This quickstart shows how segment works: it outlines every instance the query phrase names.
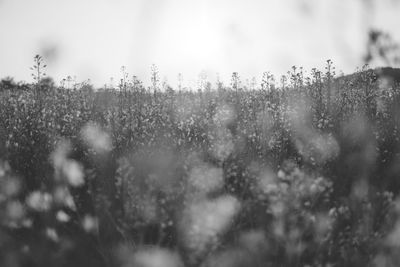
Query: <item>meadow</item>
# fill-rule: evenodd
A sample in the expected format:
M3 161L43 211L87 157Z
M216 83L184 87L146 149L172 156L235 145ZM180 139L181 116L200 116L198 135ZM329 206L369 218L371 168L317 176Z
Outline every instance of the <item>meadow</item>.
M332 61L328 61L323 71L314 69L307 73L302 69L294 67L279 79L265 72L260 84L243 83L235 72L229 85L204 83L193 91L157 85L156 72L151 86L146 87L135 78L130 80L125 74L118 87L94 89L88 83L55 85L36 68L34 73L35 83L29 84L3 80L0 87L0 266L127 266L153 267L192 266L398 266L400 262L399 180L400 170L400 85L394 76L386 75L396 69L374 70L366 66L351 75L336 75Z

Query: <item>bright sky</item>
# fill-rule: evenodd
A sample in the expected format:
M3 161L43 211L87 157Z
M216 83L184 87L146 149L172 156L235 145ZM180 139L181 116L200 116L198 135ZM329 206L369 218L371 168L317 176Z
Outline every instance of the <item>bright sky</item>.
M12 76L19 80L31 81L30 68L35 54L42 54L48 64L47 73L58 82L69 75L76 76L78 80L90 79L97 86L108 83L111 76L118 80L121 76L120 67L125 65L130 76L137 75L149 85L150 64L155 63L158 67L162 78L166 77L170 84L176 84L178 73L183 73L183 80L191 84L196 81L200 72L205 72L212 79L217 71L227 83L232 72L237 70L242 78L250 78L254 75L259 80L263 71L270 71L279 75L285 73L292 65L303 66L307 71L313 67L322 68L326 59L332 59L338 69L346 73L354 71L362 63L368 27L373 26L387 31L400 41L400 22L398 18L400 4L392 0L216 0L41 0L0 0L0 77ZM369 8L364 2L371 2L374 8Z

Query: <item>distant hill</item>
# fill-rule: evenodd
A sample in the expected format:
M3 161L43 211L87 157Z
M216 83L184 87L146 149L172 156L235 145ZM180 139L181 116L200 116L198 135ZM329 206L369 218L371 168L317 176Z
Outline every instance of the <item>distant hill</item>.
M393 84L395 84L400 83L400 68L397 68L385 67L383 68L378 68L374 70L374 71L379 78L384 79L388 79L389 82Z
M400 68L385 67L381 67L383 68L370 69L362 71L358 71L353 73L342 76L337 77L337 80L342 81L352 81L354 82L358 80L362 79L363 74L367 74L372 76L376 76L376 79L379 80L384 81L387 85L391 86L396 84L400 84Z

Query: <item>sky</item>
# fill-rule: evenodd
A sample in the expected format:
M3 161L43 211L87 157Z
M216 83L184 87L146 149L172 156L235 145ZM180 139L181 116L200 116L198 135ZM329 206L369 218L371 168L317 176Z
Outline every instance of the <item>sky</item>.
M400 42L400 21L397 17L400 11L400 4L393 0L196 0L0 0L0 78L11 76L18 80L31 82L30 67L36 54L42 55L48 65L46 73L58 82L69 75L76 76L78 81L89 79L97 87L109 82L112 76L115 82L121 78L121 66L125 66L129 76L136 75L146 84L150 84L150 68L153 63L157 65L161 79L175 86L181 72L185 86L194 86L201 72L213 81L217 74L228 84L232 72L237 71L242 79L254 77L259 81L264 71L270 71L278 76L285 73L294 65L303 67L306 71L314 67L323 68L327 59L333 60L337 70L350 73L363 64L362 59L365 51L368 29L372 27L386 31Z

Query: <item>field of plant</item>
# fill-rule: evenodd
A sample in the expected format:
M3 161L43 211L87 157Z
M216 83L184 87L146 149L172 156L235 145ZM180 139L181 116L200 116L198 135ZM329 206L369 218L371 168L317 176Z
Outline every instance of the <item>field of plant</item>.
M0 266L141 266L145 267L176 266L400 266L400 230L398 193L400 188L400 85L394 80L366 67L349 76L337 76L329 60L324 71L314 69L307 74L296 66L277 82L270 73L265 73L259 85L243 85L237 73L232 76L232 83L202 86L198 91L167 87L162 90L155 83L146 89L137 79L130 81L124 76L119 87L94 90L88 85L56 86L37 72L35 84L17 84L5 79L0 84Z

